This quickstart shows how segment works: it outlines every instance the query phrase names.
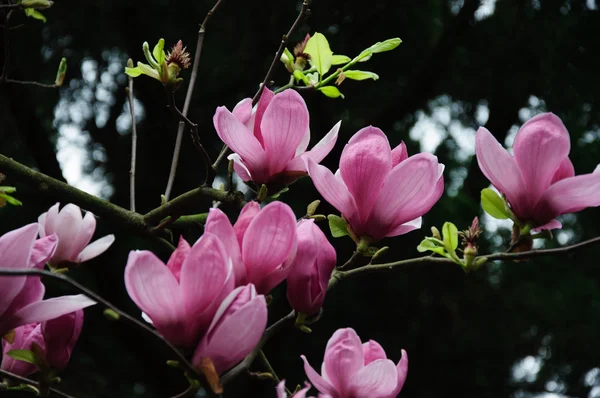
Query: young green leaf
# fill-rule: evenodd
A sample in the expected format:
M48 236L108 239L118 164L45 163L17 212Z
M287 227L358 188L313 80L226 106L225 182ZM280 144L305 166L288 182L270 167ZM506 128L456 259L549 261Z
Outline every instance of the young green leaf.
M152 54L159 65L162 65L165 58L164 46L165 42L163 38L161 38L156 45L153 50Z
M442 228L442 232L444 244L446 251L450 253L455 251L457 249L459 240L458 237L458 229L453 223L449 222L445 222Z
M24 11L27 16L41 21L44 23L47 21L45 16L40 12L33 8L25 8Z
M338 65L345 64L351 61L351 58L348 57L344 55L333 55L332 58L332 65Z
M292 53L286 48L285 48L280 58L280 61L284 64L286 68L289 72L293 72L294 70L294 65L295 59Z
M445 249L442 247L437 245L432 241L431 240L426 238L418 245L417 249L420 253L421 252L431 251L440 255L445 256L446 254Z
M37 362L35 354L32 351L28 350L10 350L5 354L15 360L21 361L37 365Z
M333 53L325 36L320 33L315 33L307 42L304 52L310 55L311 59L310 60L311 64L315 67L320 76L322 76L329 71L332 64Z
M63 57L60 62L59 66L55 80L55 85L58 87L62 86L63 83L66 75L67 67L67 62L66 58Z
M507 210L506 205L504 201L496 192L489 188L486 188L481 191L481 200L484 211L494 218L499 219L506 219L511 218L511 214Z
M321 92L328 97L332 98L336 98L341 97L343 100L344 96L341 92L340 92L338 88L334 86L326 86L318 88L318 91L322 91Z
M334 238L337 238L349 235L347 227L347 222L341 217L332 214L328 215L329 226L331 233Z
M14 206L22 206L22 202L11 196L0 191L0 207L2 207L2 202L4 201Z
M297 81L301 81L307 86L311 84L311 83L308 77L303 73L299 70L294 70L293 75L296 80Z
M400 45L402 41L400 38L393 38L391 39L386 40L383 42L378 42L368 48L369 51L373 53L379 53L389 51L394 49Z
M138 67L133 68L125 67L125 73L130 76L135 78L141 75L142 75L142 70Z
M343 72L346 78L354 80L364 80L369 79L378 80L379 76L373 72L356 70L348 70Z

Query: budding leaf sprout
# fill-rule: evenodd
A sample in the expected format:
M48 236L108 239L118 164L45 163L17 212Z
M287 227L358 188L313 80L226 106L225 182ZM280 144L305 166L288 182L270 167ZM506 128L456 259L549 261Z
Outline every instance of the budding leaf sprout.
M161 38L150 53L149 42L144 42L142 48L148 64L142 62L138 62L136 67L125 67L125 73L129 76L133 78L137 77L143 74L159 81L164 85L171 86L175 90L179 87L183 79L179 77L179 73L190 66L190 56L183 45L181 39L177 44L173 46L171 51L167 55L164 50L165 41Z

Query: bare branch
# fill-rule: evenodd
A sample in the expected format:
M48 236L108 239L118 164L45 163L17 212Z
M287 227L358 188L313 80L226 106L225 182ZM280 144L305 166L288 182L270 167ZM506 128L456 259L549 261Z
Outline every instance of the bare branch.
M12 373L4 370L0 369L0 376L2 376L6 379L9 379L19 383L30 385L34 387L39 388L40 387L38 382L29 379ZM49 388L49 392L58 397L67 398L76 398L66 394L58 390L53 388ZM0 385L0 392L2 389Z
M131 157L130 176L130 210L134 212L136 211L135 204L135 185L136 169L137 147L137 134L135 112L134 104L133 87L133 78L130 76L128 76L128 87L127 91L129 103L129 107L131 119L132 139Z

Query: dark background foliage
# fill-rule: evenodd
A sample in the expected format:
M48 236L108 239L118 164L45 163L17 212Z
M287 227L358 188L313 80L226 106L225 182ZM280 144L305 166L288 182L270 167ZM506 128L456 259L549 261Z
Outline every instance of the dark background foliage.
M446 166L446 194L424 219L423 230L382 242L391 247L383 262L417 256L416 246L429 227L450 220L463 230L480 211L479 191L489 185L463 142L472 143L474 131L483 124L503 143L525 119L545 109L560 115L572 135L571 158L578 173L591 172L600 159L600 46L600 15L594 0L392 0L348 1L314 0L313 13L290 41L299 42L307 32L320 31L327 36L335 53L353 56L374 42L393 37L403 38L403 44L391 53L378 54L360 68L379 73L380 81L346 82L340 87L347 99L331 100L317 93L307 93L313 144L339 120L343 120L339 143L323 164L335 169L344 143L360 128L370 123L385 130L393 146L405 139L411 153L419 152L419 131L434 131L441 140L434 152ZM319 366L327 339L337 328L352 326L362 338L379 341L393 360L398 361L402 347L410 354L409 376L401 397L441 397L449 394L467 397L599 397L600 393L600 277L597 248L586 248L572 255L515 263L489 264L471 275L454 266L418 265L343 281L327 298L323 315L309 336L290 328L269 342L266 352L278 373L292 385L305 381L300 354L305 354L315 367ZM81 164L88 181L94 181L95 192L127 207L130 140L122 69L128 57L142 61L141 43L165 38L168 44L180 39L193 49L198 25L214 2L206 0L89 1L57 0L45 24L17 15L12 22L26 25L10 32L11 78L51 82L61 56L68 57L69 69L65 86L58 91L8 84L0 85L0 152L61 180L69 172L57 162L57 147L71 168ZM238 100L253 95L264 76L281 37L295 18L301 4L296 0L224 1L208 27L190 118L199 124L201 138L213 160L221 147L211 122L216 106L233 107ZM169 354L151 338L102 316L100 308L87 310L84 330L61 387L77 397L167 397L184 390L185 380L178 371L164 366ZM135 95L144 111L139 121L138 208L143 213L158 205L166 183L176 128L159 83L146 77L136 79ZM108 252L75 271L74 277L132 314L139 313L124 290L123 271L129 250L148 248L169 256L149 242L100 220L97 235L116 233L117 241ZM41 196L8 175L7 184L17 186L23 208L0 208L0 233L33 221L57 199ZM546 248L600 235L597 208L563 218L564 228ZM198 185L205 171L187 135L174 191L177 195ZM302 179L281 197L301 216L309 202L320 197L308 179ZM272 383L243 376L227 390L226 396L275 396ZM487 225L481 252L505 249L509 230ZM284 287L279 287L270 308L272 320L288 312ZM341 264L352 252L349 238L335 241ZM273 79L278 86L287 82L286 70L279 65ZM48 282L51 295L70 292L63 286ZM187 239L195 239L202 230L182 230ZM196 211L205 211L210 203L198 201ZM81 159L63 148L80 148ZM335 210L323 203L320 212L331 213ZM181 105L184 88L176 94Z

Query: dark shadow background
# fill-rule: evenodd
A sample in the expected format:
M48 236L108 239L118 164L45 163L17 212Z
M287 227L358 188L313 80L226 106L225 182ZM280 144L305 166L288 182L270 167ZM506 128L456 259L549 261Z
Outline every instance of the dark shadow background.
M416 246L429 227L450 220L463 230L480 211L479 192L488 185L470 154L461 149L461 139L472 142L475 129L483 123L503 143L521 122L538 112L548 110L560 115L572 135L571 158L578 173L590 173L600 160L600 12L590 0L486 0L482 6L495 8L492 15L483 16L481 0L392 0L348 1L314 0L313 13L291 40L295 44L308 32L324 32L335 53L353 56L376 41L400 36L404 43L393 52L378 54L359 68L378 72L380 81L347 81L340 87L347 99L332 100L313 92L305 95L310 112L313 145L340 119L344 120L337 146L323 163L334 170L345 142L360 128L370 123L385 130L393 146L405 139L411 154L419 151L419 142L410 139L408 132L424 120L442 139L434 152L446 166L446 196L425 216L423 230L382 242L392 248L382 262L417 256ZM600 397L600 292L599 249L590 247L569 256L484 266L480 271L467 275L457 267L420 265L343 281L326 300L323 317L310 336L290 328L267 344L266 351L279 375L291 385L304 382L301 353L318 369L327 340L337 328L352 326L364 340L376 339L396 362L403 347L410 354L409 376L401 397L440 397L455 393L464 397ZM214 2L202 0L93 1L57 0L45 24L18 15L12 21L26 25L10 32L11 78L52 83L61 56L68 57L69 69L65 86L57 91L17 85L0 85L0 152L56 178L64 179L57 157L57 148L68 144L84 152L84 172L102 195L127 208L130 140L122 69L128 57L143 61L142 41L156 42L162 36L168 44L180 39L194 49L198 25ZM208 27L190 118L199 124L202 140L214 160L221 146L211 123L216 106L233 107L238 100L253 95L264 76L281 37L294 20L301 4L296 0L224 1ZM98 307L87 311L84 331L60 388L77 397L168 397L184 390L187 384L179 371L164 366L169 354L155 340L121 324L106 321ZM157 206L166 184L176 128L159 83L146 77L136 79L135 94L144 111L139 122L138 209L143 213ZM100 220L97 236L115 232L118 240L108 252L73 273L77 279L132 314L139 313L124 290L123 271L130 249L159 249L147 241ZM55 202L55 198L41 197L9 176L5 184L17 186L23 208L0 208L0 234L34 220ZM600 235L598 209L590 209L563 219L562 245ZM174 193L178 194L197 186L204 175L203 165L186 135ZM308 179L303 179L281 197L301 216L309 202L320 197ZM274 385L243 376L227 390L226 396L274 396ZM488 227L480 252L505 248L509 230ZM273 320L289 311L283 288L277 289L270 309ZM348 238L335 241L341 263L353 251ZM278 86L287 82L286 70L279 65L273 79ZM48 282L50 294L69 293L65 287ZM195 239L201 230L183 230L187 239ZM205 211L209 203L198 201L196 211ZM335 211L324 203L320 210L326 214ZM60 156L81 163L71 152ZM186 91L177 92L181 105ZM558 246L556 239L545 247Z

